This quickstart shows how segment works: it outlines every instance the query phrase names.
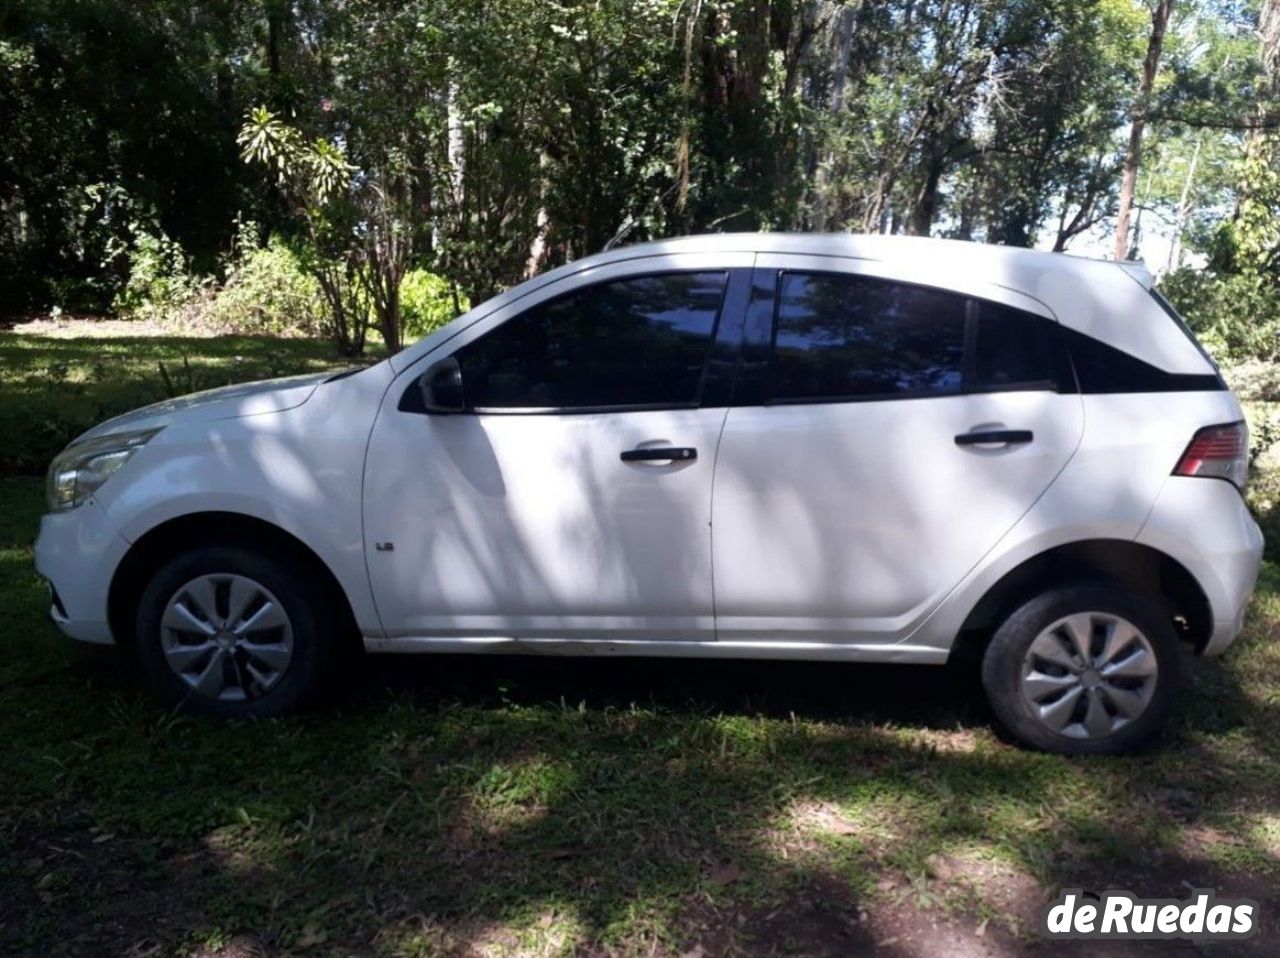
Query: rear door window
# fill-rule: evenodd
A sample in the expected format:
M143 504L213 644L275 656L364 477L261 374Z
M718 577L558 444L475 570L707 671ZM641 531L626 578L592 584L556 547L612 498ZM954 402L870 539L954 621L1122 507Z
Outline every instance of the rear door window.
M975 329L971 370L967 392L1057 390L1071 379L1055 322L1031 313L988 301L974 301L972 306Z
M773 364L773 400L783 402L950 395L962 391L966 319L966 298L944 291L858 275L786 272L781 277L775 329Z

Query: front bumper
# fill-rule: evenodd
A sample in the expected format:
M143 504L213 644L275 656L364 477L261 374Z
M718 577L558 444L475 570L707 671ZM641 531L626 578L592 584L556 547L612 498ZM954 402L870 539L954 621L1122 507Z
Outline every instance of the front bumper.
M51 597L50 615L55 624L68 636L81 641L111 645L114 641L108 621L107 603L111 579L130 545L115 529L103 509L92 501L63 513L43 515L34 553L37 572L47 580L56 594L57 602Z
M1263 537L1238 491L1226 480L1173 476L1166 483L1136 541L1171 555L1194 576L1208 599L1212 621L1210 636L1201 651L1207 658L1222 654L1240 634L1259 572L1263 548Z

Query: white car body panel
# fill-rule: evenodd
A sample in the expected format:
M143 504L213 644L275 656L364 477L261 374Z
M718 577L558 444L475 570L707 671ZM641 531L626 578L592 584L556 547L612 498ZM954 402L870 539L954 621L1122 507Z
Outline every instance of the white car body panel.
M1208 657L1219 656L1239 635L1258 574L1263 545L1262 535L1244 503L1230 484L1224 481L1200 482L1194 478L1171 477L1162 490L1136 541L1180 559L1205 591L1214 617L1211 634L1201 653ZM1188 529L1196 530L1194 541L1189 538ZM1204 522L1211 515L1213 522Z
M689 640L714 632L710 523L714 450L727 410L699 409L588 415L427 416L390 410L380 417L370 449L370 461L383 464L368 475L367 535L384 548L369 555L371 577L386 635L541 637L645 636L658 640ZM696 460L676 463L621 462L620 452L646 445L698 448Z
M337 579L370 651L505 651L943 662L970 613L1008 571L1056 546L1098 538L1141 543L1171 556L1190 572L1209 600L1215 622L1205 653L1218 654L1237 634L1258 568L1262 540L1235 488L1222 479L1172 478L1172 469L1198 427L1241 419L1239 405L1228 391L1094 394L1017 391L920 399L573 414L431 415L401 412L397 403L429 365L548 297L608 278L671 270L792 268L853 271L950 289L1034 313L1115 347L1168 374L1213 376L1210 362L1149 295L1149 276L1113 264L1001 247L893 237L742 234L691 238L620 249L559 268L488 301L385 362L335 382L316 377L236 387L152 406L101 424L81 439L144 428L163 429L84 505L43 519L36 566L56 587L66 613L54 617L66 633L88 641L111 642L106 601L113 575L133 544L168 521L196 513L225 512L264 520L304 542ZM996 423L1035 432L1034 445L1001 449L957 448L954 435ZM620 462L619 452L646 443L694 447L697 460L670 465Z
M72 638L94 644L113 644L115 640L108 623L107 598L113 574L127 553L131 543L120 535L117 526L96 503L92 501L69 513L47 514L42 517L36 553L36 570L57 587L60 603L51 604L51 616L60 629Z
M774 637L825 642L886 643L901 641L1035 503L1070 459L1082 435L1081 397L1043 392L1013 392L896 401L738 408L730 410L717 462L714 531L717 621L720 639ZM959 447L953 437L978 429L1031 429L1036 441L1025 446Z
M1239 599L1251 592L1261 554L1261 537L1238 492L1227 480L1172 477L1171 473L1196 428L1211 423L1242 419L1239 404L1230 392L1207 393L1119 394L1083 397L1087 437L1060 476L1022 520L1005 535L989 557L964 580L933 615L909 638L913 643L949 649L965 619L991 587L1020 564L1055 547L1091 540L1137 541L1165 552L1193 571L1215 546L1237 557L1230 570L1237 572L1231 587L1210 591L1211 609L1231 608L1231 619L1248 603ZM1178 540L1153 541L1164 521L1146 529L1162 491L1171 486L1192 486L1191 500L1216 507L1198 514L1193 510L1178 512ZM1125 483L1115 482L1117 468L1124 469ZM1207 579L1197 574L1196 579L1204 589ZM1216 524L1225 518L1226 529Z
M1014 391L908 399L738 407L730 410L718 455L713 531L718 638L883 645L903 641L1037 500L1071 458L1083 433L1080 395ZM845 273L920 283L939 272L934 264L886 264L840 257L761 254L756 268ZM1032 299L974 278L956 278L946 287L1043 315L1047 308ZM1031 429L1036 441L1025 446L957 446L956 435L981 429Z
M320 376L302 386L285 379L273 391L268 383L197 395L201 401L169 406L163 414L148 406L145 416L119 418L123 429L165 427L89 503L69 512L45 517L36 567L55 583L70 615L99 641L107 641L107 593L112 574L130 545L167 521L195 513L226 512L263 520L300 539L321 558L341 583L360 629L375 635L382 631L368 585L360 511L365 449L379 402L391 378L390 365L383 363L356 374L322 384ZM73 545L83 534L76 517L98 515L114 535L93 552ZM79 548L86 579L62 569L69 550Z
M714 455L727 410L720 408L605 413L429 416L397 410L398 402L429 363L409 365L387 392L370 445L365 520L368 539L385 547L370 554L370 572L386 636L452 638L585 638L643 636L658 641L687 641L714 634L710 526ZM535 304L597 281L598 269L573 271L498 309L445 337L452 351ZM644 256L619 265L610 277L679 270L748 268L753 253ZM689 447L699 451L694 461L667 464L620 461L622 451L648 445Z
M333 376L332 371L238 384L202 391L157 402L103 422L77 437L77 442L128 430L155 428L177 421L190 423L284 411L299 406L307 400L321 383Z

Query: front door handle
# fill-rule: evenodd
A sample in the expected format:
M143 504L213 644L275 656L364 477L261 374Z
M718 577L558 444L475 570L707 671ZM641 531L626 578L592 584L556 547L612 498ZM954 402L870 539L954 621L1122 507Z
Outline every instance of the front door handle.
M690 461L697 458L697 449L690 447L642 447L621 452L621 460L625 462L648 461Z
M1020 444L1033 442L1033 432L1029 430L983 430L959 434L955 436L955 443L961 446L987 444Z

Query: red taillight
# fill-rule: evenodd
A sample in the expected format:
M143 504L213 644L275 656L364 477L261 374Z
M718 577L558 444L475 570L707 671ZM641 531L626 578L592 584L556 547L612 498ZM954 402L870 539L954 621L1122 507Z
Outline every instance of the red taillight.
M1248 433L1246 423L1240 422L1204 427L1196 432L1174 470L1174 475L1219 478L1230 481L1243 491L1246 485L1248 462Z

